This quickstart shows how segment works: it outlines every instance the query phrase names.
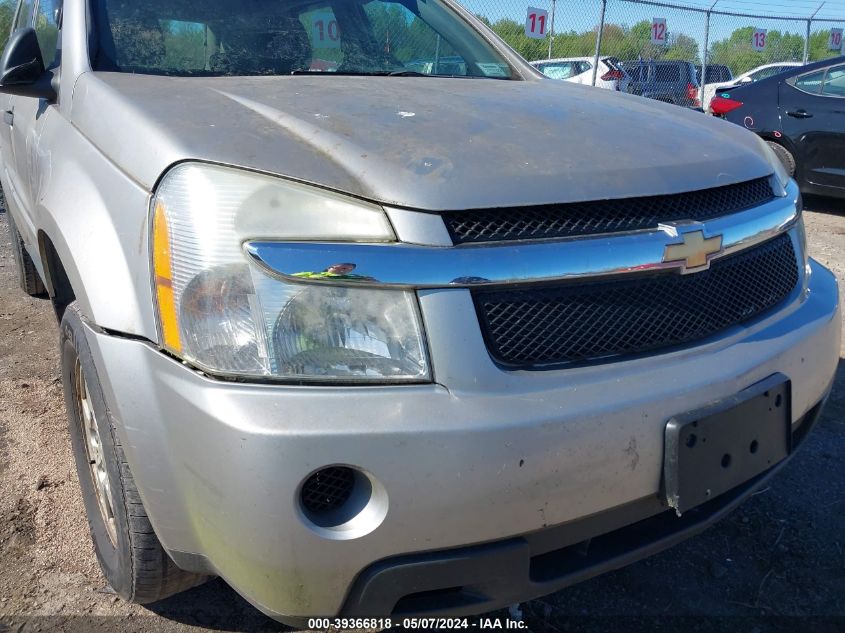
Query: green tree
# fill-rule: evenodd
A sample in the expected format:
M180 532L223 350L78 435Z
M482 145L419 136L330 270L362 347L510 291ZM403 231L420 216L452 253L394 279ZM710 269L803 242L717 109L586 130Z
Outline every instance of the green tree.
M207 33L204 25L184 22L173 21L164 23L162 27L164 39L165 58L163 63L164 67L175 70L191 71L205 68L210 54L207 45Z
M727 65L735 75L741 74L758 66L769 63L785 61L799 61L803 58L804 36L774 30L767 32L767 45L764 51L755 51L752 44L752 36L754 32L754 27L748 26L736 30L727 38L715 42L711 45L709 58L712 63Z
M0 0L0 46L4 47L10 35L16 6L17 3L12 0Z
M690 36L682 33L668 34L668 45L655 45L651 43L651 22L642 20L631 27L615 24L605 24L602 33L601 55L614 56L621 60L644 59L661 59L699 61L698 42ZM518 52L528 60L544 59L548 54L548 38L540 40L528 38L524 32L524 25L510 19L503 19L492 24L492 28ZM598 30L598 26L591 30L579 33L575 31L564 32L555 34L552 50L552 57L585 57L594 55Z
M690 36L684 34L670 35L668 46L663 56L663 59L672 60L681 60L690 61L694 63L700 63L698 42Z
M810 37L809 50L809 61L815 61L822 60L842 54L845 54L841 51L835 51L829 50L830 29L813 32Z
M515 21L510 19L501 19L492 25L493 30L521 55L528 60L534 60L547 57L548 51L548 40L533 39L526 36L524 24Z
M415 61L432 61L437 54L442 58L456 55L455 49L443 38L438 39L437 34L426 22L398 4L388 6L384 3L370 3L365 8L373 28L375 38L384 53L403 63Z

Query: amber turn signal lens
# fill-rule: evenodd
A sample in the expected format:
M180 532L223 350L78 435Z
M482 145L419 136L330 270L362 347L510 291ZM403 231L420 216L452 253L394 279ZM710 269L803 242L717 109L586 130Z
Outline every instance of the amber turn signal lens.
M159 314L159 322L161 326L162 342L165 348L176 353L181 352L182 346L172 281L172 270L169 231L164 206L159 202L155 207L153 223L153 254L154 282L156 290Z

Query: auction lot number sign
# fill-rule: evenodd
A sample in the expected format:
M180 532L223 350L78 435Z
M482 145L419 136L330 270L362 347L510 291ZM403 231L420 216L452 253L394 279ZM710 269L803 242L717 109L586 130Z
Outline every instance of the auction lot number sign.
M548 13L546 10L530 7L528 7L525 26L525 35L530 38L535 39L541 39L545 38L549 26Z
M313 45L317 48L340 48L340 33L337 20L332 12L321 12L314 14L312 21L312 39Z
M842 50L843 46L843 28L833 28L831 30L829 42L829 50L836 51Z
M665 45L667 41L667 23L665 18L653 18L651 29L651 43L658 45Z
M758 28L753 31L752 37L752 46L755 51L764 51L767 46L767 30Z

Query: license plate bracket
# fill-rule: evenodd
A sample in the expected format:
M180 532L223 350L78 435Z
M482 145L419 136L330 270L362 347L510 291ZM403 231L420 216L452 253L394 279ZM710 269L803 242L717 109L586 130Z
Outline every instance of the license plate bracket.
M680 514L722 494L762 473L787 457L791 451L791 392L789 380L781 374L776 374L732 397L705 408L669 419L665 429L664 486L665 501Z

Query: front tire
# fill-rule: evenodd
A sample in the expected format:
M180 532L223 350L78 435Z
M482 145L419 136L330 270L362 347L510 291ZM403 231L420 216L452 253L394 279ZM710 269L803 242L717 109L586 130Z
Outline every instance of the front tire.
M207 578L180 570L167 554L156 536L144 509L111 416L106 406L86 336L79 308L75 302L68 306L61 321L60 342L62 377L74 455L84 503L97 558L106 579L116 593L128 601L142 604L157 601L202 583Z
M47 290L36 269L34 263L25 249L23 240L7 208L7 213L6 213L12 245L12 250L18 273L19 283L24 292L33 297L43 297L47 296Z
M767 143L778 157L786 170L789 176L794 178L796 173L796 162L792 153L783 146L773 141L765 141Z

